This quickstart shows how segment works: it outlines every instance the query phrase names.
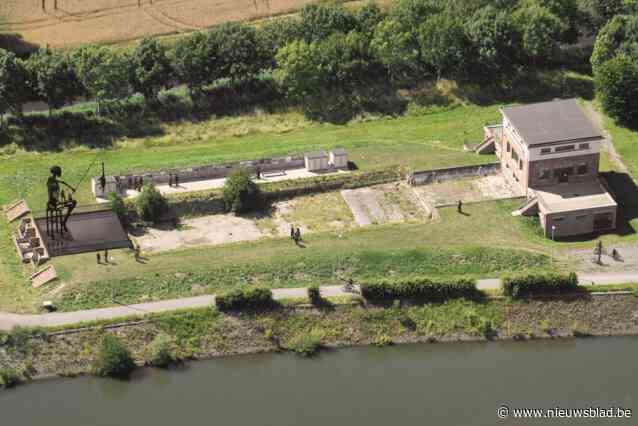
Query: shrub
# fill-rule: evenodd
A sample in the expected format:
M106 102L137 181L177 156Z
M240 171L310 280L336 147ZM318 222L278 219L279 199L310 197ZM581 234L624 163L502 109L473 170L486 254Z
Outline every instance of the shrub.
M380 347L392 345L393 343L392 338L387 334L380 334L375 338L374 343L375 345Z
M260 288L245 289L247 290L239 289L233 290L216 296L215 301L217 307L220 311L255 310L272 308L274 305L274 301L272 297L272 293L270 289Z
M638 120L638 66L633 58L623 54L621 54L599 66L595 75L595 84L598 97L605 112L623 124L636 128Z
M249 171L243 168L239 168L231 173L231 175L226 179L223 190L223 198L227 210L236 213L236 214L253 210L259 206L260 198L260 192L259 188L252 180Z
M319 329L312 329L310 332L298 334L291 339L288 346L293 351L304 356L312 356L319 350L324 334L323 330Z
M99 376L127 377L136 366L129 351L117 337L111 334L106 334L102 339L98 353L93 366L93 373Z
M145 185L141 193L136 200L136 206L138 213L142 220L155 223L159 221L162 215L168 211L168 204L165 198L155 187L152 183L151 183Z
M10 388L18 384L21 379L21 375L19 371L13 368L9 367L0 368L0 389L6 388Z
M110 192L108 196L109 201L111 209L118 217L122 224L126 225L128 222L128 209L125 204L123 198L118 194L114 192Z
M321 304L323 300L321 294L320 289L318 285L312 285L314 286L310 286L307 290L308 294L308 297L311 303L316 306Z
M171 337L163 333L156 336L150 346L150 351L151 353L149 363L154 366L165 368L179 361L179 358L174 353L172 347L172 341Z
M367 299L377 300L412 299L425 300L431 302L439 302L454 298L472 298L477 296L476 280L468 278L461 278L442 280L435 280L423 277L417 276L399 279L390 279L380 280L373 282L365 282L361 284L361 295Z
M510 275L503 278L502 283L503 294L515 298L523 298L531 295L556 294L573 292L578 290L578 280L576 274L572 272L568 274L546 273L537 273Z

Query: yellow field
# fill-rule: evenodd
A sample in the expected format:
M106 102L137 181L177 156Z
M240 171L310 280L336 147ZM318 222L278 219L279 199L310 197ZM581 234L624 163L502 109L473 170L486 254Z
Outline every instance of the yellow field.
M60 47L73 46L93 42L101 42L112 43L137 39L144 37L189 32L224 22L254 20L292 12L316 0L140 0L139 5L138 0L0 0L0 31L9 31L21 34L25 41L43 46ZM57 1L57 9L53 8Z

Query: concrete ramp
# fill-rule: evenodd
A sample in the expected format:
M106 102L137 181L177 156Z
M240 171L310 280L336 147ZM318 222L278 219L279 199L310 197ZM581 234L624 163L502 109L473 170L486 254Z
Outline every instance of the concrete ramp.
M57 272L52 264L45 268L35 273L31 277L32 285L34 288L38 288L48 283L57 279L58 277Z
M25 215L31 212L31 211L24 199L20 199L15 201L4 208L5 213L7 217L8 223L12 222Z
M351 210L356 221L359 226L367 226L376 223L380 224L386 222L386 215L376 196L376 192L369 188L362 188L358 189L341 191L341 195Z
M538 199L535 197L526 201L519 209L512 212L512 216L532 216L538 214Z
M489 136L479 145L475 148L475 152L479 154L493 154L495 151L495 141L494 137L490 136Z

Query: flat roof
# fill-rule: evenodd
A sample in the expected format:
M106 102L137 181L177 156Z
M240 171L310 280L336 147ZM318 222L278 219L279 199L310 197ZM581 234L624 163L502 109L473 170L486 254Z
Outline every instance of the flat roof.
M328 157L328 153L325 151L319 151L317 152L311 152L304 154L305 157L309 159L314 159Z
M573 182L555 185L540 189L535 189L534 191L539 202L539 208L546 214L566 212L608 207L617 207L617 203L598 180L583 182Z
M585 114L576 99L566 99L516 106L506 106L501 109L502 114L506 117L522 138L524 143L528 145L534 145L583 139L594 139L603 137L600 131Z
M67 225L69 232L65 237L57 236L53 240L46 232L46 219L42 217L35 217L35 223L51 257L123 248L132 248L132 244L117 215L113 211L109 210L81 212L72 214L69 218Z
M335 155L346 155L347 153L347 151L343 148L335 148L337 149L332 149L331 152Z

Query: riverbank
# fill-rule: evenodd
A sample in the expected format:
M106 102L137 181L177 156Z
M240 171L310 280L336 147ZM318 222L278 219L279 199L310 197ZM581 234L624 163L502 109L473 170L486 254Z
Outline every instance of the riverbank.
M132 318L118 324L105 322L78 330L67 329L30 330L20 329L0 337L0 366L24 372L24 377L39 378L61 375L68 376L89 373L97 352L98 344L105 332L115 334L129 349L138 365L148 364L152 357L153 342L160 336L168 337L172 354L180 360L194 360L249 353L288 351L309 354L322 347L338 347L362 345L383 345L406 343L476 341L597 336L638 335L638 298L630 294L610 294L523 301L493 299L483 302L456 300L444 304L382 307L364 304L360 299L338 298L320 308L308 306L305 300L286 301L279 309L260 313L223 314L211 308L203 308L173 313L155 314L143 320Z

